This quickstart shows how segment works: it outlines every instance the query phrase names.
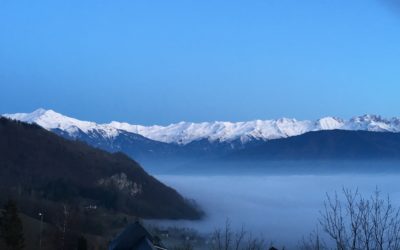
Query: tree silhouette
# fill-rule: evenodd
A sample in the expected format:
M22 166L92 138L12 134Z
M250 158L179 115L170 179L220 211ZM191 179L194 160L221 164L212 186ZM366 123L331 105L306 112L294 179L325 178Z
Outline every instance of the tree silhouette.
M330 249L345 250L357 250L361 249L370 250L396 250L400 249L400 208L393 205L389 197L382 197L378 189L369 197L365 198L356 190L347 189L343 188L343 197L341 197L335 192L333 196L328 194L324 204L324 208L319 219L319 223L325 235L325 239L330 241L326 243L321 240L319 233L311 235L309 240L306 239L301 249L312 250Z
M7 247L12 250L20 250L24 248L24 243L23 226L21 221L18 215L17 206L15 202L11 200L7 200L9 201L4 205L3 210L1 213L0 222L0 235Z
M87 250L87 241L85 237L84 236L80 236L78 239L78 245L77 249L80 250Z

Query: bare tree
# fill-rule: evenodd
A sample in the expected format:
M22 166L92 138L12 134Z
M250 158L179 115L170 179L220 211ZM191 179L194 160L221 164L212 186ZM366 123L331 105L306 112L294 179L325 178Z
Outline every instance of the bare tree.
M266 249L265 239L254 237L245 230L243 225L239 231L235 232L231 229L231 224L228 218L223 229L216 229L212 235L212 244L211 248L214 250L257 250Z
M246 236L246 232L244 228L244 226L242 226L240 231L239 231L235 233L234 244L234 248L232 249L236 250L239 250L243 241L245 236Z
M69 232L70 216L71 214L69 206L66 204L62 204L61 210L59 214L57 216L55 225L57 230L56 234L53 236L55 236L54 243L57 245L58 249L62 250L66 249L66 243L67 233Z
M303 238L302 242L300 244L299 248L302 250L321 250L328 249L323 239L321 238L318 226L317 224L316 230L310 233L308 237L307 238Z
M342 189L343 197L340 199L336 191L333 197L327 194L324 204L324 209L321 213L319 223L322 227L323 231L331 240L336 249L341 250L354 250L363 249L368 250L372 249L381 250L385 249L392 250L400 250L400 210L392 205L389 196L386 199L381 197L380 193L377 189L368 200L361 196L358 190ZM303 245L304 249L322 249L320 243L320 237L317 233L317 238L313 237L304 241Z
M249 234L242 248L244 250L258 250L267 249L267 245L264 239L263 238L253 237L252 234ZM271 247L272 249L272 245L271 243Z
M231 228L230 220L226 219L224 228L222 229L216 229L213 234L212 237L212 249L215 250L226 250L231 249L231 243L233 235Z
M344 221L342 204L338 198L336 191L333 199L328 194L326 200L324 203L324 210L321 215L320 223L326 233L335 241L336 247L339 250L345 250L346 240L345 238L346 234L345 222Z

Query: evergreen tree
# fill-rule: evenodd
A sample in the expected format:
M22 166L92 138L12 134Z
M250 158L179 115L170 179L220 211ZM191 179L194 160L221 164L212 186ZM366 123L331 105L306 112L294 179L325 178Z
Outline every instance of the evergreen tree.
M85 237L84 236L80 236L78 239L78 248L76 249L81 250L87 250L87 241Z
M20 250L24 248L24 244L23 227L22 223L18 215L17 207L15 202L11 200L7 200L9 201L4 205L3 210L1 213L0 222L0 236L3 240L7 247L12 250Z

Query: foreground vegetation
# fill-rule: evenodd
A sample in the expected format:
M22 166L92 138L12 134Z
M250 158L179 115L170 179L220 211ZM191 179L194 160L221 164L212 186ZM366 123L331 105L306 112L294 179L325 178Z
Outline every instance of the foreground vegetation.
M324 204L324 208L321 212L317 229L306 238L301 245L302 249L309 250L335 249L342 250L356 250L360 249L371 250L396 250L400 249L400 208L393 205L389 196L383 198L379 190L375 190L374 194L367 198L361 195L358 190L342 189L342 197L337 193L327 196Z
M377 189L370 197L363 197L357 190L343 189L341 193L327 194L323 209L320 213L319 220L316 230L301 240L297 248L305 250L322 250L326 249L349 250L373 249L382 250L400 250L400 211L398 207L394 206L389 197L383 197ZM19 250L24 249L72 249L107 249L108 242L131 221L136 218L116 213L112 216L99 209L87 208L82 216L74 207L66 205L60 206L58 214L44 214L48 217L54 216L55 223L50 223L43 219L43 213L38 213L35 218L19 213L15 201L8 200L4 205L1 213L0 222L1 249ZM249 250L276 249L270 241L261 237L255 237L243 228L238 231L234 231L229 220L223 226L209 235L201 235L192 229L169 228L167 232L169 236L163 237L164 232L158 227L150 228L154 235L158 235L170 249L181 250L206 249L217 250ZM88 233L90 230L99 230L97 234ZM96 225L93 229L88 230L86 227ZM107 230L103 226L107 224Z

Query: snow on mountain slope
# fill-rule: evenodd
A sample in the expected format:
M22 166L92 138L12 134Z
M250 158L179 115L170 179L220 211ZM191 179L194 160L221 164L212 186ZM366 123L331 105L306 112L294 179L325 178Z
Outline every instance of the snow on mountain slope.
M110 138L114 137L118 134L118 130L106 124L97 124L93 122L85 121L81 121L74 118L68 117L58 113L52 110L38 109L31 113L27 113L5 114L3 116L8 118L25 122L30 123L35 123L44 128L48 130L60 129L61 130L67 132L70 136L74 137L80 130L85 133L88 133L96 130L101 133L105 137Z
M314 121L305 120L301 121L294 119L283 118L275 120L259 120L244 122L224 122L220 121L199 123L183 122L162 126L155 125L151 126L133 125L114 121L108 124L98 124L93 122L83 121L68 117L51 110L39 109L31 113L4 114L5 117L31 123L35 123L49 130L59 129L65 131L71 136L80 131L85 133L98 132L106 138L114 138L122 131L138 134L153 140L170 143L186 144L196 140L207 139L211 141L230 141L240 139L243 143L253 139L265 140L289 137L302 134L311 131L328 130L337 129L400 132L400 118L385 119L379 116L371 115L358 116L348 120L344 120L332 117L327 117Z
M151 126L147 127L138 125L130 125L126 123L122 123L114 122L110 123L113 127L142 135L148 138L169 143L175 143L186 144L192 141L203 139L225 141L240 139L244 142L252 138L263 139L272 139L296 135L310 131L310 122L304 121L305 122L288 119L280 119L275 121L273 120L262 121L258 120L254 121L233 123L231 122L223 122L219 121L215 122L208 122L198 123L182 122L169 125L164 127L160 126Z

